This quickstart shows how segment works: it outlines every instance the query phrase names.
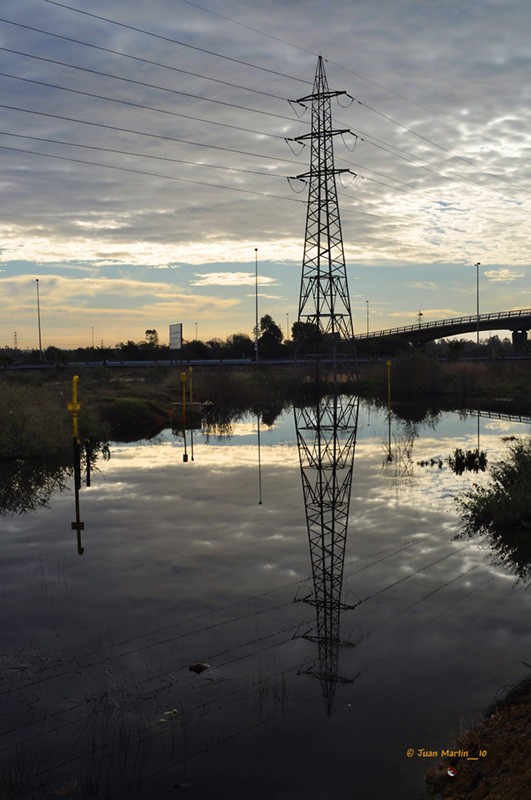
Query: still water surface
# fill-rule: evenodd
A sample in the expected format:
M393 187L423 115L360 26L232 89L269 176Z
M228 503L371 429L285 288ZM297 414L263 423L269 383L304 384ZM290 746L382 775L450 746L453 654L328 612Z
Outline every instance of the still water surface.
M312 575L293 415L287 412L270 428L261 427L259 474L256 418L235 422L228 437L194 433L193 459L183 463L183 441L167 430L155 443L112 444L110 461L100 461L91 486L80 491L83 555L77 553L73 490L54 493L43 511L2 519L2 677L0 703L4 784L14 786L7 798L42 798L60 794L85 798L297 799L416 800L425 797L423 775L434 760L406 756L407 750L451 748L460 723L490 703L504 687L525 677L521 661L529 660L531 594L507 570L494 564L492 553L473 542L453 540L460 524L453 497L487 475L454 475L444 460L457 448L477 448L478 418L446 412L431 424L408 425L393 417L390 462L387 418L384 412L362 405L359 420L343 578L339 655L327 663L315 637L316 609L312 603ZM529 434L529 426L509 421L480 419L481 444L491 463L507 449L501 437ZM207 662L210 667L198 675L188 669L194 662Z

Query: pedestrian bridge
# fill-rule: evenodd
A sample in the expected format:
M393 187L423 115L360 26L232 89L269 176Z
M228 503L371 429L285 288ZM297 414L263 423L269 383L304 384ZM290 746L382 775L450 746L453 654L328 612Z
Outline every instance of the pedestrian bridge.
M512 330L512 338L515 352L525 352L527 340L527 333L531 328L531 308L512 311L505 311L455 318L425 322L418 324L360 334L356 336L357 341L371 341L393 336L401 337L413 344L421 344L438 339L462 334L488 330Z

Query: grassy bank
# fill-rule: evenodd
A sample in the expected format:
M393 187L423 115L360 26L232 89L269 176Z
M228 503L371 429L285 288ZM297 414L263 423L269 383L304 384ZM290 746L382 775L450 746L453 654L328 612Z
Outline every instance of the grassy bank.
M527 401L531 393L531 362L501 360L483 361L441 362L426 356L420 351L412 351L391 361L391 379L392 397L401 399L430 398L446 400L451 399L460 400L502 398ZM387 369L384 361L367 366L362 366L360 373L360 390L363 395L368 396L384 397L387 391Z
M140 369L110 369L101 367L79 369L80 436L94 441L149 436L177 422L182 396L181 369L173 367L152 367ZM438 362L415 351L391 361L391 395L393 403L416 402L458 406L480 401L488 405L518 403L521 413L531 413L531 365L527 362ZM3 421L0 431L0 459L53 457L70 452L72 435L71 415L66 406L71 398L72 369L17 373L6 371L0 375L0 414ZM193 400L210 401L214 423L236 417L250 410L261 415L265 423L270 422L299 396L305 373L303 369L286 366L226 367L207 366L194 368L192 378ZM387 369L384 362L361 367L359 389L363 397L387 401ZM190 393L189 373L187 369L186 397Z
M80 437L99 442L112 438L120 440L153 436L163 428L178 424L183 392L180 369L165 367L113 370L101 368L79 370L78 399L81 407L78 416ZM72 439L72 416L67 407L72 397L72 369L0 374L0 415L3 421L0 431L0 460L26 458L70 456ZM191 389L194 400L210 402L214 419L223 419L237 416L250 409L261 412L264 422L275 418L292 399L303 377L294 369L232 369L212 367L194 370L190 387L190 372L186 370L187 379L185 389L188 402Z

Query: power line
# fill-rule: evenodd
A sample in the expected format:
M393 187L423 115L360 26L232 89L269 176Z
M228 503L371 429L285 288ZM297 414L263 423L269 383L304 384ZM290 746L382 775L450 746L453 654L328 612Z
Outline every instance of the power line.
M496 190L466 175L461 174L457 177L447 175L440 171L437 166L423 158L407 151L396 148L390 144L388 146L400 151L395 153L380 144L375 143L382 140L371 141L364 138L360 137L360 141L388 153L388 154L405 161L415 167L420 166L420 168L447 181L458 183L462 181L468 182L485 190L498 194ZM338 156L338 160L351 165L356 166L353 162ZM411 184L395 179L390 176L383 176L402 183L407 186ZM419 161L423 161L424 165L413 164L414 160Z
M93 98L102 100L168 115L223 127L270 138L274 138L285 140L285 136L278 134L273 134L246 128L239 126L208 119L196 117L191 115L134 102L93 93L83 90L75 89L38 80L2 72L0 72L0 76L6 78L34 84ZM238 106L236 107L251 111L254 109L247 109ZM39 55L29 57L40 59ZM72 67L76 69L85 69L80 67ZM283 119L291 119L287 117L280 117ZM121 80L129 80L124 78L118 78ZM199 96L199 99L208 99ZM0 51L6 49L0 47ZM141 84L145 86L149 86L149 84ZM277 116L273 114L270 116Z
M0 130L0 135L32 140L65 146L86 149L114 154L124 155L192 166L216 169L232 172L238 172L263 176L279 178L285 180L288 176L280 175L276 173L205 163L154 155L150 154L86 144L70 142L44 137L9 132ZM33 152L26 150L20 149L20 152Z
M451 151L441 145L439 145L435 142L410 128L395 120L382 112L355 98L351 98L359 104L365 107L396 125L429 143L433 146L442 150L450 155L455 158L457 158L472 166L476 169L491 177L512 185L512 181L504 177L487 172L470 160ZM79 10L65 4L57 2L54 0L46 0L44 1L58 6L63 7L75 12L87 15L88 16L95 17L104 21L121 26L132 29L138 32L145 33L145 34L165 39L179 45L183 45L186 44L177 40L170 39L167 37L162 37L158 34L153 33L149 31L122 23L114 20L87 12ZM223 15L218 14L193 3L188 3L191 5L209 13L212 13L216 15L224 18L236 24L241 24L245 27L249 28L260 34L266 36L270 35L256 29L251 28L228 17L223 17ZM254 111L257 113L262 113L274 116L278 116L283 119L291 120L291 118L283 117L280 115L269 114L269 112L264 112L259 110L247 108L235 105L234 107L238 108L242 108L244 110ZM195 95L188 95L188 93L179 93L187 96L191 96L197 99L209 100L211 102L226 104L222 101L218 101L203 97ZM119 76L114 76L104 73L99 73L94 70L86 70L90 72L94 72L97 74L102 74L108 77L114 77L120 80L126 80L133 83L136 81L131 81L131 79L120 78ZM159 87L148 84L142 84L141 82L137 82L143 85L147 86L151 88L157 88L164 91L176 91L174 90L169 90L164 87ZM77 69L84 69L84 68L73 66L75 65L64 64L61 62L54 62L50 59L53 63L57 63ZM248 62L244 62L238 59L231 59L248 66L256 67L256 65L250 64ZM476 181L474 181L470 178L465 178L466 180L484 188L486 188L483 185ZM278 40L290 46L295 47L297 46L280 39ZM274 73L276 74L280 74L284 77L293 77L291 76L287 76L281 73ZM41 32L47 33L49 32L40 31L40 29L32 29L34 30L38 30ZM29 54L19 53L22 55L27 55ZM245 89L248 87L237 87ZM278 96L274 96L279 99L285 99L283 98L278 98ZM352 71L345 68L347 71L352 72ZM274 39L278 37L276 37L269 37ZM373 146L378 146L373 143L372 142ZM41 57L35 56L36 59ZM205 51L210 53L212 51ZM351 73L356 75L358 73ZM406 100L408 98L401 98ZM8 19L7 22L11 22ZM17 52L16 50L11 52ZM311 52L310 50L305 52ZM265 69L264 67L259 69ZM299 78L294 80L300 80ZM302 81L308 83L308 81ZM448 176L442 176L446 178ZM12 24L17 24L15 23L9 23ZM373 81L368 81L373 83ZM388 145L392 147L394 146Z
M198 77L205 80L210 81L231 87L281 100L287 99L275 94L261 90L236 84L217 78L205 75L166 64L142 57L137 56L70 37L25 24L0 17L1 22L52 37L118 56L194 77Z
M512 181L484 170L471 160L457 154L396 120L371 106L356 98L352 98L357 104L364 107L401 128L433 146L434 147L471 166L475 169L491 177L512 185Z
M187 624L194 623L201 619L207 618L207 625L202 628L196 628L191 632L177 635L165 641L170 641L192 635L221 626L229 622L233 623L238 622L250 616L255 616L259 613L266 613L274 609L278 609L291 604L291 601L266 608L259 612L246 612L213 625L210 610L204 611L182 620L123 639L113 645L113 651L118 648L131 643ZM407 540L404 544L388 546L366 557L368 559L376 559L363 566L359 566L344 577L350 577L371 568L407 549L422 544L427 535L420 538ZM311 580L311 576L290 582L250 597L245 597L223 606L216 611L220 614L254 600L264 598L282 591L305 584ZM42 683L54 678L68 676L68 671L20 685L20 689L33 686L37 683ZM94 658L96 654L108 649L108 646L100 646L81 655L80 659ZM85 667L97 666L106 663L106 657L98 660L85 663ZM145 646L140 646L127 654L141 651ZM11 690L0 691L0 697L6 694ZM117 653L116 657L120 658L123 653Z
M214 184L176 176L164 175L143 170L116 166L99 162L88 161L59 155L40 152L11 147L4 145L0 145L1 149L48 158L80 164L91 166L96 166L114 170L147 176L205 186L212 188L237 192L300 203L304 203L303 199L298 201L295 197L274 195L266 192L260 192L253 190L227 185Z
M207 54L272 74L307 85L311 85L310 81L292 76L233 57L228 56L178 40L137 27L70 6L53 0L44 0L44 2L93 18L130 30L150 36L160 40L188 48Z
M327 62L345 71L366 82L379 88L400 99L445 121L457 130L466 130L463 125L454 122L447 117L422 104L419 103L393 90L342 65L327 59ZM472 135L497 144L495 140L476 131ZM186 0L181 1L186 3Z
M230 124L205 119L186 114L165 109L162 109L147 105L96 94L87 91L74 89L38 80L0 72L0 76L15 80L31 83L38 85L45 86L59 90L77 94L111 102L141 109L192 120L208 124L216 125L230 129L237 130L243 132L250 133L271 138L284 139L285 141L285 136L278 134L267 133ZM399 180L378 172L369 168L361 167L361 168L392 180L405 186L409 186L413 190L415 189L412 186L403 181ZM41 57L0 47L0 50L5 50L31 58L35 58L39 60L44 60L49 61L52 59L41 59ZM380 145L360 137L360 140L366 143L384 150L392 155L398 155L393 153ZM52 60L52 63L56 63L65 66L71 67L75 69L79 69L84 71L95 72L94 70L87 70L85 68ZM358 176L392 189L397 190L397 188L386 183L384 183L372 178L366 178L362 175ZM106 73L96 72L96 74L128 81L128 79L112 75ZM358 168L361 166L343 158L338 159ZM439 173L435 173L448 180L452 180L456 181L458 179L453 179ZM477 185L483 186L472 179L463 178ZM140 84L150 88L154 88L149 84L142 83ZM300 163L290 159L289 163ZM403 156L396 156L398 157L402 157L410 163L408 159ZM280 117L283 119L292 119L287 117ZM107 148L93 148L104 150ZM124 151L114 150L118 153ZM412 158L416 158L417 157L411 154ZM287 162L287 158L281 160ZM136 155L133 153L127 153L131 155ZM256 174L266 174L257 172ZM184 163L193 163L191 162L181 162ZM263 114L268 112L259 112ZM61 143L65 145L70 143ZM207 99L202 97L199 99ZM135 83L140 83L140 82L135 81ZM236 106L240 108L244 107ZM391 144L389 147L393 147ZM400 148L394 148L398 150ZM407 151L401 151L405 153ZM424 159L418 159L424 161ZM398 189L400 191L406 191L402 190ZM170 91L174 90L166 90ZM249 110L253 109L245 109Z
M224 102L210 98L206 98L200 95L196 95L140 81L135 80L88 68L31 54L26 53L8 48L0 48L2 50L26 57L44 61L51 63L94 74L142 86L172 93L186 96L218 104L227 105L242 110L249 111L275 117L292 122L293 118L261 110ZM265 134L238 126L232 126L228 124L205 120L188 115L179 114L178 112L172 112L167 110L154 108L131 102L103 96L51 84L42 84L66 91L81 94L86 94L95 98L137 107L171 115L180 116L226 127L247 132L270 136L276 138L284 138L277 134ZM512 182L507 179L484 170L477 166L470 160L458 155L396 121L392 118L375 109L359 100L356 100L357 103L367 108L377 114L421 138L435 147L441 149L456 158L462 160L490 177L496 178L512 185ZM390 144L378 139L377 137L369 137L375 141L364 138L360 139L364 142L405 160L411 161L404 156L408 155L413 159L422 161L436 169L435 165L423 158ZM461 179L483 188L488 188L483 184L467 176L460 176ZM39 83L38 81L11 75L4 73L5 77L22 80L29 82ZM446 180L457 182L457 179L444 175L436 170L433 174L437 174ZM240 89L247 90L247 87L243 87L235 84L228 84ZM382 145L392 148L399 153L393 153ZM276 95L269 95L277 99L286 99ZM44 33L49 33L39 29L29 28ZM11 24L17 24L5 19L0 21L6 21ZM390 188L395 188L387 184L383 184ZM435 171L422 167L430 172ZM405 182L397 181L406 185ZM380 141L380 145L375 143ZM343 159L347 163L352 163ZM120 56L125 54L118 53ZM369 136L367 133L363 136ZM391 176L383 176L388 178ZM393 177L389 179L395 180ZM397 155L401 153L404 155Z
M200 10L230 22L245 29L259 34L263 36L286 45L295 49L299 50L317 58L319 54L306 48L296 45L281 38L267 33L260 29L258 29L222 14L195 3L190 0L182 0L180 1Z
M65 147L70 147L84 149L113 154L130 156L203 168L207 168L276 178L283 180L293 180L292 176L282 175L277 173L206 163L155 155L133 151L72 142L45 137L15 133L0 130L0 136L8 136L59 145ZM397 191L407 191L378 180L356 173L356 177L367 180ZM5 147L20 152L54 157L54 154L44 154L22 149ZM287 163L300 163L292 159L281 159ZM81 161L79 163L94 163ZM368 169L376 174L382 174ZM155 176L155 173L145 173ZM98 166L110 166L104 164Z
M128 133L139 136L161 140L187 144L200 147L245 155L257 158L261 158L278 161L281 160L276 156L254 153L238 149L225 147L218 145L211 145L159 134L150 133L97 122L59 115L46 112L22 108L5 104L0 104L0 108L4 108L17 111L24 113L81 124L124 133Z
M164 179L178 181L215 188L228 190L276 199L282 199L305 204L304 200L286 196L282 196L225 185L216 184L157 173L153 173L145 170L117 166L100 162L87 161L87 160L13 147L5 145L0 145L1 149L58 160L92 166L96 166L134 174L139 174ZM157 135L117 128L100 123L78 120L42 112L32 111L0 104L0 108L10 108L32 114L42 115L69 121L76 121L86 124L128 132L148 137L167 139L204 147L263 158L278 160L273 156L260 155L218 146L204 144ZM99 148L86 145L75 145L70 146L84 147L123 154L130 154L125 151L115 150L108 148ZM367 216L376 219L381 219L376 215L350 208L344 210L359 215ZM11 135L23 138L34 138L39 140L48 141L45 137L33 137L20 134L13 134L6 133L2 135ZM233 169L229 167L224 167L229 171L243 171L270 176L270 174L256 171ZM181 162L192 164L196 162L186 162ZM174 160L162 158L162 160ZM287 176L279 176L284 178ZM296 163L291 160L286 160Z
M120 76L86 67L82 67L53 59L6 48L0 47L0 50L42 61L90 73L101 77L105 77L143 87L165 92L176 95L197 99L214 104L260 114L281 119L285 121L294 122L293 118L271 112L252 108L183 91ZM52 0L44 0L49 3Z
M374 86L400 99L445 121L457 130L466 130L464 126L454 122L447 117L434 110L407 97L343 65L324 57L325 62L337 67ZM286 45L295 49L318 58L319 53L310 50L251 26L200 5L189 0L182 0L180 1L207 13L213 15L268 38ZM473 135L488 141L496 143L497 141L478 132L474 132Z

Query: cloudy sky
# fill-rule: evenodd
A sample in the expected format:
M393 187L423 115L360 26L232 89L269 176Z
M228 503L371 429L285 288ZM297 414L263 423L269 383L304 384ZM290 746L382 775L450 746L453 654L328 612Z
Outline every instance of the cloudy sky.
M531 7L527 0L328 0L269 0L263 4L241 0L155 0L133 3L122 0L4 0L0 14L1 155L0 346L28 347L37 347L36 278L40 294L43 346L96 345L143 339L146 328L156 328L166 341L169 323L184 322L184 339L223 337L236 332L252 333L255 304L255 263L258 267L260 315L269 312L284 330L296 320L305 224L305 187L288 179L308 170L309 148L287 140L310 132L310 112L288 102L310 94L318 55L325 57L329 88L349 93L333 104L334 126L353 133L335 138L336 167L348 170L338 188L355 330L365 332L368 312L371 330L416 322L420 309L425 320L476 313L476 262L480 262L481 311L531 307L528 203L531 186Z

